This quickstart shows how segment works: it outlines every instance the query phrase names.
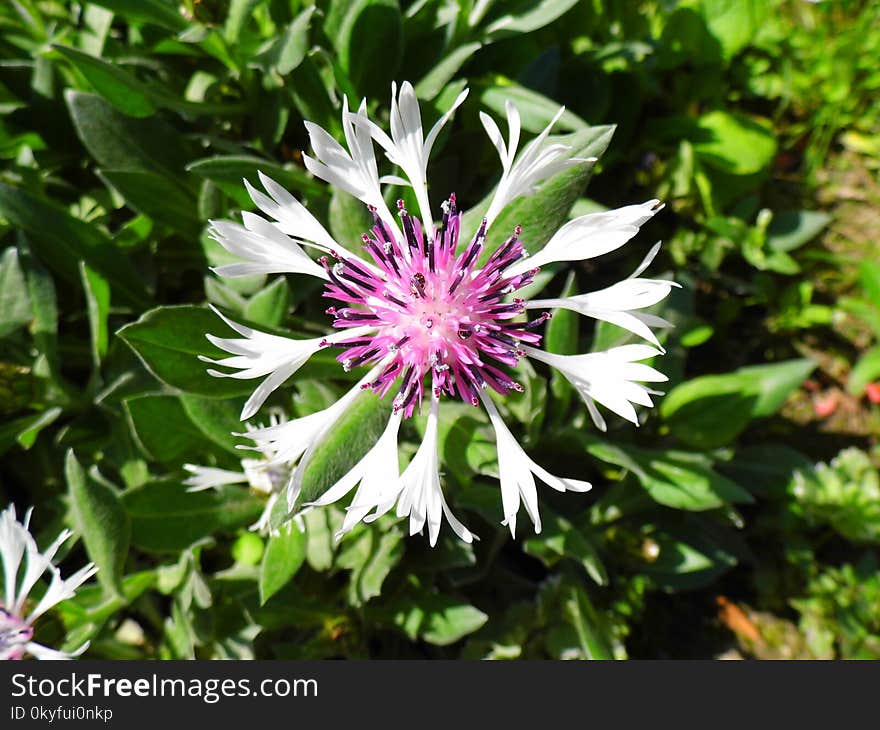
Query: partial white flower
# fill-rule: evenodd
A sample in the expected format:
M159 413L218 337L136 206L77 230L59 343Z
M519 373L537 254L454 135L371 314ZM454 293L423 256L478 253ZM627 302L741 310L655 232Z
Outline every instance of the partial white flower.
M632 403L649 407L653 405L650 396L656 393L636 382L665 382L668 378L653 368L637 361L651 358L662 354L658 349L645 345L632 344L612 348L606 351L577 355L558 355L527 346L522 347L526 354L559 370L581 395L597 427L601 430L606 430L605 421L595 406L594 400L634 424L639 425L637 414Z
M240 263L225 264L212 269L217 275L225 277L237 277L258 274L283 273L306 274L324 279L328 278L324 269L307 255L296 242L269 222L259 216L245 211L242 215L244 226L228 221L211 221L210 235L232 254L247 261ZM252 195L257 194L253 189Z
M402 413L393 413L383 433L376 443L354 467L315 501L305 506L325 506L338 501L348 495L356 485L358 488L347 510L342 526L335 535L337 540L353 529L356 524L367 517L369 512L386 504L392 504L396 493L392 494L400 475L398 464L398 433L402 418Z
M645 203L597 213L592 213L576 218L562 226L539 252L512 265L508 271L512 273L521 273L552 262L579 261L599 256L619 248L629 241L639 230L640 226L648 220L663 207L658 200L650 200Z
M504 143L503 136L496 122L484 112L480 112L480 119L490 139L498 151L502 164L503 172L486 215L487 225L491 226L498 214L511 202L517 198L535 192L543 181L570 166L585 161L568 157L569 147L562 144L546 144L549 133L564 111L563 106L543 131L525 147L520 156L516 157L521 129L521 122L518 108L508 100L505 105L508 125L508 144Z
M423 221L433 221L427 191L427 166L431 151L439 133L468 95L467 89L460 93L449 110L441 116L425 137L423 133L420 110L414 89L409 82L403 82L398 95L396 84L392 84L391 111L390 117L391 137L364 115L348 115L351 121L367 129L376 142L384 149L389 160L403 171L414 190Z
M552 475L533 461L521 447L502 419L496 406L487 394L481 392L481 398L496 434L496 438L499 474L504 519L502 523L508 526L513 537L515 536L517 514L521 503L525 506L526 510L534 525L536 533L540 533L542 526L539 511L535 476L552 488L561 492L569 491L584 492L591 490L591 484L585 481L561 478Z
M313 175L352 195L365 204L374 208L381 219L399 236L399 228L382 195L379 177L366 110L366 101L362 102L358 112L353 114L348 111L348 99L344 96L342 123L348 151L321 127L309 121L305 122L315 158L303 154L304 164Z
M527 309L558 308L568 309L593 318L611 323L636 334L660 349L664 349L650 327L672 327L671 323L661 318L636 311L652 306L665 299L673 287L679 287L674 281L638 278L639 274L650 264L661 246L658 242L651 250L642 263L629 278L603 289L569 297L530 300L524 303Z
M260 458L245 458L241 460L241 469L237 471L191 464L185 464L183 468L191 474L184 482L190 492L202 491L237 484L247 485L251 490L266 497L266 504L260 517L249 529L269 535L271 514L278 499L289 483L291 472L289 464L279 463L270 446L265 446L259 450ZM287 422L287 417L281 412L275 409L270 415L270 426L277 426ZM249 432L262 429L264 427L245 424ZM304 529L302 519L297 515L296 520L298 528Z
M270 395L302 366L314 353L333 343L355 335L368 333L372 329L367 327L342 333L337 333L324 337L299 340L265 333L232 321L212 306L213 311L231 328L240 334L243 338L223 338L208 334L207 339L220 349L229 352L232 356L217 360L200 355L201 361L232 369L238 372L223 372L212 369L207 371L211 376L241 379L251 379L267 376L245 403L241 415L241 420L246 420L255 414Z
M3 597L0 606L0 659L22 659L26 653L38 659L70 659L83 653L88 646L88 641L72 653L61 652L32 641L34 622L47 611L59 603L72 597L80 586L98 571L91 562L66 579L62 579L59 569L52 562L59 548L73 533L63 530L46 551L41 553L29 530L30 511L27 512L22 523L18 522L14 506L10 504L0 515L0 556L3 566ZM50 576L49 584L35 606L26 611L26 601L39 580L47 571Z
M427 522L429 542L431 546L436 545L443 515L458 537L468 544L476 538L453 514L447 504L440 484L438 436L438 423L439 403L438 399L432 399L423 440L412 460L396 483L396 513L399 518L409 516L409 531L411 536L421 532ZM380 506L376 513L376 517L389 508L386 501L386 506Z

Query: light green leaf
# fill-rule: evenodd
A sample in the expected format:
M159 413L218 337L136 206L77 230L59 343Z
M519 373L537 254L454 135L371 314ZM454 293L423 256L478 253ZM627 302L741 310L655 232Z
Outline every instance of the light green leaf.
M729 374L701 376L681 384L668 393L661 403L660 411L674 435L692 447L708 449L727 444L737 437L754 418L766 417L776 412L791 392L795 390L816 367L811 360L792 360L773 364L745 367Z
M267 543L260 569L259 582L260 604L264 604L291 580L304 562L306 554L306 535L294 524L290 522L280 528L277 534L273 535Z
M108 344L108 320L111 292L107 281L99 274L88 267L84 261L80 267L83 286L86 297L87 311L91 335L92 353L93 362L96 369L100 367L101 362L107 352Z
M14 247L10 247L5 250L0 258L0 338L30 322L32 317L30 300L24 275L20 265L18 252Z
M77 532L81 535L89 556L98 568L98 580L108 589L118 595L122 592L121 579L130 543L131 528L128 516L122 506L119 495L110 487L94 479L83 471L72 450L66 453L65 474L68 487L72 522Z
M747 175L757 173L768 167L776 152L776 140L771 128L767 125L743 114L716 110L703 115L697 121L698 136L694 142L694 149L698 157L706 164L728 174L739 175Z

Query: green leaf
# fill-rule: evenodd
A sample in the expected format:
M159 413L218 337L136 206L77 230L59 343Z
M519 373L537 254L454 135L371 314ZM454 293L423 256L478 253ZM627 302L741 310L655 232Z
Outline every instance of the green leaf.
M214 183L243 206L250 207L252 204L241 179L245 178L257 188L261 188L257 174L259 170L292 191L308 194L326 194L327 189L312 178L303 168L283 167L275 163L256 157L244 155L222 155L198 160L187 165L187 170Z
M101 362L107 352L108 344L108 320L111 292L107 281L96 272L89 268L84 261L80 267L83 287L86 297L87 312L91 337L93 363L96 369L100 367Z
M202 431L195 425L186 412L179 396L166 394L144 394L125 399L123 403L136 439L151 458L162 463L176 464L185 461L192 461L196 455L211 450L210 445ZM227 436L230 441L231 437L227 431Z
M488 616L477 608L456 597L441 594L415 595L410 599L390 604L384 609L391 612L393 622L413 640L420 639L438 646L447 646L476 631L486 623Z
M758 496L764 497L779 498L791 493L798 473L809 474L813 472L815 462L794 449L783 444L756 444L738 450L732 461L719 464L719 469Z
M91 155L102 168L115 171L141 172L161 175L173 180L181 178L181 172L194 155L194 149L186 137L156 117L139 119L126 116L110 105L99 96L67 89L65 93L65 99L78 136Z
M55 283L52 277L37 257L33 256L29 239L23 234L19 236L18 247L19 255L25 276L32 310L31 330L35 344L40 356L34 369L41 378L47 374L56 381L60 379L58 352L58 306ZM44 373L40 358L44 361L49 373Z
M712 35L719 41L725 58L730 59L751 43L760 30L768 15L768 4L762 0L702 0L697 5Z
M240 398L232 400L202 397L185 393L178 396L187 416L204 437L231 454L241 457L243 452L235 447L233 433L241 431L242 425L239 417L244 399Z
M100 169L96 172L104 182L118 192L132 209L171 229L193 238L197 237L202 227L199 220L196 197L191 191L181 187L165 176L145 171Z
M578 0L541 0L536 2L519 3L520 12L506 14L489 24L486 28L485 35L487 40L492 41L512 36L535 31L548 25L556 20L577 4Z
M88 224L69 215L56 205L22 190L0 183L0 215L12 224L30 234L30 243L42 262L72 283L78 284L80 280L79 261L84 261L110 283L120 300L136 306L145 306L150 300L143 282L143 276L137 272L129 260L97 226Z
M767 229L767 246L771 249L778 252L787 252L803 246L818 235L830 222L831 216L821 211L791 210L787 211L774 212L773 217Z
M437 97L446 85L452 80L463 65L481 48L481 44L477 42L462 44L434 65L428 72L414 87L417 96L421 99L429 101Z
M313 5L307 7L269 44L267 48L254 56L250 65L261 69L265 72L275 71L283 76L288 74L296 68L303 60L309 48L309 39L308 34L310 21L315 9Z
M747 175L757 173L768 167L776 152L776 140L771 128L765 124L743 114L716 110L703 115L697 121L698 136L694 142L694 149L700 159L708 165L728 174L737 175Z
M367 529L346 542L336 561L337 566L351 570L348 591L348 601L350 605L359 606L380 595L383 583L394 567L398 564L404 553L403 535L400 530L394 528L381 532L375 529Z
M17 442L25 449L29 449L35 441L41 430L52 423L61 415L62 410L59 406L39 413L22 417L0 424L0 454L2 454Z
M589 659L598 660L609 660L614 659L613 650L607 637L607 632L599 615L593 606L586 592L579 586L575 585L571 587L569 595L564 604L564 610L566 617L575 630L583 656Z
M290 290L284 276L277 278L270 284L252 296L245 307L244 314L246 319L264 327L273 328L281 325L286 317L289 308Z
M253 389L254 383L228 378L214 378L206 373L206 364L198 360L198 355L207 355L216 358L223 354L205 339L206 333L216 333L227 329L215 314L206 308L190 305L157 307L143 314L136 322L125 325L116 334L126 342L138 356L149 371L162 382L190 393L215 397L226 397L249 394Z
M853 367L847 381L847 388L848 392L860 398L865 392L866 386L873 381L880 379L880 344L865 352L858 360Z
M481 95L481 102L501 118L506 118L506 102L512 101L520 112L522 129L535 134L542 132L558 112L561 104L541 94L509 81L502 85L488 87ZM589 124L571 111L565 110L553 129L577 132L589 129Z
M69 61L87 80L97 93L126 115L133 117L146 117L152 115L156 110L144 87L135 76L124 70L120 66L67 46L53 45L51 47Z
M548 567L552 567L563 557L570 558L581 564L596 584L604 586L608 584L608 575L596 549L588 537L563 517L543 506L542 511L543 524L541 533L527 539L523 545L524 551L542 560Z
M328 13L328 27L333 22L338 22L338 31L328 33L338 54L339 62L355 88L360 94L387 93L387 80L395 77L403 52L403 26L400 8L396 0L334 0Z
M730 374L701 376L676 386L662 401L660 411L675 436L695 448L710 449L730 443L744 430L753 419L772 415L781 407L788 395L798 387L816 366L811 360L793 360L773 364L744 367Z
M126 492L122 496L122 502L131 519L132 544L142 550L153 552L180 552L199 540L222 530L234 530L248 525L257 519L263 508L263 501L249 494L247 489L232 485L209 491L189 492L177 479L152 482Z
M859 267L859 276L860 282L868 300L876 307L880 307L880 263L870 260L863 260Z
M357 255L363 250L361 236L370 229L373 224L372 219L366 207L355 197L339 189L334 189L330 204L328 217L332 236L343 247Z
M277 534L273 535L267 543L260 569L259 582L260 604L264 604L291 580L304 562L306 553L306 535L294 524L290 522L280 528Z
M5 250L0 258L0 338L30 322L32 317L30 301L25 278L20 265L18 252L14 247L10 247Z
M93 4L109 9L118 15L136 23L150 23L177 32L185 30L189 27L189 23L179 11L179 5L171 0L92 0Z
M84 473L73 452L69 450L66 455L65 472L69 493L71 515L76 531L81 535L90 558L98 568L98 579L107 589L120 596L122 592L121 579L129 547L131 535L131 526L118 494L112 488Z
M631 471L648 494L657 502L676 509L692 511L701 511L719 508L729 503L747 503L753 501L751 495L737 484L714 470L710 459L704 455L681 451L640 449L633 446L622 447L591 439L585 446L593 456Z

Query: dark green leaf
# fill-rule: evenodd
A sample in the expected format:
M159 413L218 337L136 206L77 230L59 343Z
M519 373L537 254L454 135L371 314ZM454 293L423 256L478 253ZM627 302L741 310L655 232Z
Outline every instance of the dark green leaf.
M122 502L131 519L133 545L149 552L177 552L187 548L197 541L221 530L231 530L250 525L259 515L263 506L263 501L252 496L242 486L230 486L208 491L189 492L179 480L165 480L146 484L122 494Z
M19 189L0 183L0 215L29 234L32 247L44 264L77 285L80 279L79 262L84 261L110 283L120 300L138 306L143 306L150 300L141 275L136 271L127 257L115 247L112 240L96 226L88 224L69 215L54 204Z

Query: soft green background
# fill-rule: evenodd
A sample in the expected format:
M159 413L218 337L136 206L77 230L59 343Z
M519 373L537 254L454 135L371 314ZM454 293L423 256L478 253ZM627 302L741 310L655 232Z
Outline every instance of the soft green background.
M632 657L880 657L880 477L875 443L880 430L880 266L878 262L880 3L761 0L623 1L319 0L105 0L90 3L14 0L0 7L0 502L36 507L33 525L44 542L67 523L80 534L62 563L68 572L93 559L101 578L39 623L37 639L58 647L93 641L86 656L118 658L321 657L615 658ZM270 540L248 531L263 503L242 486L191 495L181 486L186 461L237 469L237 414L252 384L207 376L196 354L215 354L204 333L229 334L204 302L266 330L314 335L328 327L318 282L279 276L220 281L207 271L225 255L205 234L208 218L232 218L251 206L241 181L262 170L296 193L344 245L356 246L366 221L360 205L309 177L302 164L306 118L340 136L340 100L367 98L371 117L386 120L391 80L412 80L430 124L466 85L472 93L436 146L428 174L435 201L454 190L466 209L482 201L498 177L497 157L478 123L479 110L502 118L506 99L517 101L526 133L535 134L565 104L557 129L576 150L602 159L567 172L499 219L496 236L520 222L533 250L570 216L659 197L668 207L625 249L573 267L547 266L531 294L600 288L628 275L656 239L665 245L651 272L683 284L656 312L675 323L656 366L670 375L669 389L638 429L610 415L608 434L597 433L565 380L523 363L524 393L504 403L504 416L531 455L553 472L593 482L589 495L541 493L545 531L535 537L523 516L516 542L502 526L492 431L481 411L444 402L441 440L448 500L482 539L472 549L444 531L434 550L391 517L357 530L337 546L331 537L343 514L336 508L309 513L304 534L286 529ZM308 470L310 493L326 488L381 426L376 402L364 400ZM299 415L326 406L353 382L327 355L319 355L271 402ZM624 341L623 332L560 311L546 329L546 347L560 353L584 352ZM413 454L422 420L403 429L402 456Z

